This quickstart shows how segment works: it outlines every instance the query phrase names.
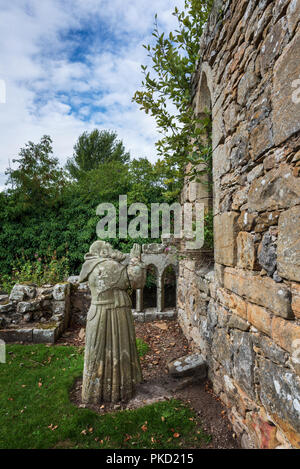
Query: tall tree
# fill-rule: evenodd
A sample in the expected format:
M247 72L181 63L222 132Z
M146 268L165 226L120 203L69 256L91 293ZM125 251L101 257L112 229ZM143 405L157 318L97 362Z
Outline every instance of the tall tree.
M103 164L114 161L119 162L124 164L128 162L130 158L130 154L126 152L122 141L118 140L116 132L106 131L100 131L96 129L90 133L85 132L79 137L77 142L74 147L73 157L68 160L66 167L69 173L73 179L78 180L89 171L97 169Z
M65 182L64 174L63 170L59 167L59 163L57 158L53 157L52 141L50 136L44 135L41 139L40 143L36 144L30 141L19 151L19 158L13 159L13 163L18 163L16 169L8 168L6 172L8 176L8 180L6 184L10 186L8 190L17 200L26 206L39 205L44 202L49 200L59 193Z

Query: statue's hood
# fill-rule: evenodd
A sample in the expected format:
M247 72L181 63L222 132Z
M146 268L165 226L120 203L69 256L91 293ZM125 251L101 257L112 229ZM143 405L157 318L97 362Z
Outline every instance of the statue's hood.
M89 276L97 265L100 263L105 261L106 259L99 256L96 256L92 254L89 253L84 256L85 260L85 261L82 267L79 277L79 283L85 282L87 281Z

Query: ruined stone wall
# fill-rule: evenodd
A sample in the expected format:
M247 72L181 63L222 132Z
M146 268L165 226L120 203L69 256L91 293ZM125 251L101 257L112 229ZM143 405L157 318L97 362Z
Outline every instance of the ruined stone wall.
M199 67L193 81L195 113L202 113L205 107L212 110L214 237L214 262L210 263L203 252L189 253L181 260L178 287L178 312L180 323L186 335L208 360L210 378L216 391L227 406L229 417L236 433L242 436L242 446L263 448L290 447L300 448L300 91L300 16L300 0L234 0L227 2L216 1L207 29L201 39ZM203 201L203 187L187 181L182 196L183 201Z
M29 283L21 284L16 284L9 295L0 295L0 339L8 343L11 342L55 343L68 326L70 321L70 284L66 282L54 285L46 285L39 287L37 285Z

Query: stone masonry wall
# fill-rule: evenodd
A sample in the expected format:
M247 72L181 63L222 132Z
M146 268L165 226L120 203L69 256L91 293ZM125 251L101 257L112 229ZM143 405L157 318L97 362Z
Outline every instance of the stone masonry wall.
M0 295L0 339L6 342L47 343L54 343L69 325L70 317L70 284L66 282L54 285L46 285L39 287L33 284L16 284L9 295Z
M300 0L233 0L229 2L216 1L209 23L201 39L199 67L193 81L195 113L200 113L209 106L212 112L214 237L214 262L210 263L202 252L186 252L180 263L178 287L178 312L180 323L186 335L206 358L209 366L209 375L215 390L228 407L228 414L236 433L241 434L243 447L268 448L300 448L300 91L300 15ZM182 197L183 201L203 201L203 187L187 180Z

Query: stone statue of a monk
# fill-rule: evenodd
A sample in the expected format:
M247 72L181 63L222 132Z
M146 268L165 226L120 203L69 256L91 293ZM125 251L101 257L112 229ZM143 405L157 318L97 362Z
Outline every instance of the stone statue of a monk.
M112 248L110 244L99 240L92 244L86 257L80 275L80 282L88 281L91 291L92 302L87 317L85 354L82 395L83 403L91 403L127 401L134 395L136 384L142 381L142 376L139 358L137 352L135 330L131 308L131 300L128 293L128 288L137 289L143 288L146 280L146 270L140 258L141 254L139 245L134 245L130 255L129 265L122 264L126 258L124 254Z

